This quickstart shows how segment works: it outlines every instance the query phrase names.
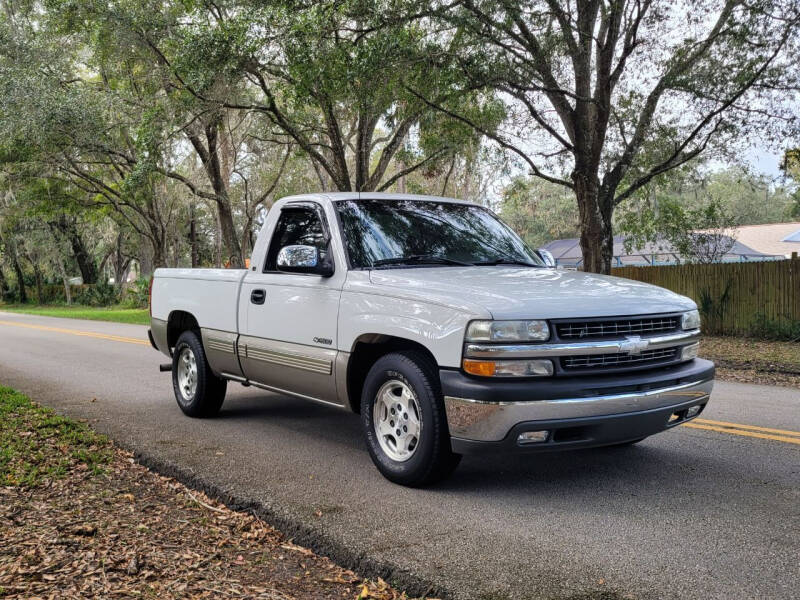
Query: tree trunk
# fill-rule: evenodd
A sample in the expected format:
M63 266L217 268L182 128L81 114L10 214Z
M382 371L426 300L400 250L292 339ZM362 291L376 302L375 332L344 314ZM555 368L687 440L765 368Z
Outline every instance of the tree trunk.
M117 272L118 272L119 281L122 282L120 286L121 290L125 283L127 283L128 276L130 271L131 259L125 258L119 268Z
M12 260L13 266L17 280L19 291L19 299L22 304L27 303L28 299L24 279L24 277L16 252L12 251Z
M72 301L71 294L71 288L69 282L69 278L63 261L59 258L57 262L59 270L62 280L64 288L65 294L65 298L67 305L71 305Z
M253 224L253 217L248 215L245 220L244 227L241 240L241 251L246 263L246 257L251 254L251 232Z
M0 296L5 296L9 289L7 280L3 271L0 267Z
M98 276L98 272L94 261L87 250L74 224L69 227L69 240L79 269L84 283L89 284L93 284L97 282Z
M140 271L142 276L148 277L152 274L153 270L152 263L152 258L151 254L148 250L147 246L142 243L142 251L139 257Z
M227 254L225 262L229 262L231 268L244 268L244 263L240 244L236 234L232 213L229 204L225 201L217 201L218 212L223 245Z
M216 211L215 216L216 226L217 232L215 244L216 258L216 267L219 268L223 267L222 260L222 237L220 220L219 213Z
M244 263L240 245L236 232L229 198L228 189L232 166L235 161L234 152L229 138L224 135L220 137L220 128L223 124L224 117L220 112L204 126L205 145L201 139L199 132L187 131L187 136L195 149L204 167L215 196L216 211L221 239L225 252L225 261L233 268L244 268Z
M172 266L176 268L180 267L180 263L181 251L180 247L181 237L179 232L175 231L172 241Z
M611 221L613 203L613 199L600 197L598 184L595 178L588 176L574 176L576 197L578 202L581 230L580 242L583 258L582 268L584 271L604 274L610 274L613 258L613 233Z
M311 162L320 184L320 191L324 192L328 191L327 175L321 167L317 161L312 160Z
M199 265L199 252L197 236L195 210L194 203L190 207L190 227L189 234L191 257L191 267L196 269Z
M151 266L153 271L156 269L166 267L169 250L168 249L168 237L167 233L162 225L155 222L149 223L149 234L147 237L152 253L152 262Z
M37 291L37 303L41 305L43 302L43 287L42 274L40 269L38 265L35 261L31 261L34 272Z
M152 269L153 271L159 268L167 267L166 260L166 249L163 240L151 240L152 254Z

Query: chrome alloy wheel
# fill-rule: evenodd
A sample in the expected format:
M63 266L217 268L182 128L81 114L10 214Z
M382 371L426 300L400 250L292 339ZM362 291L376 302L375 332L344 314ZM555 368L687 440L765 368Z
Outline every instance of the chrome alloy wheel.
M408 461L414 454L418 446L422 427L419 405L410 387L402 381L394 379L383 384L376 394L373 407L373 427L380 446L384 453L391 459L398 462Z
M198 375L195 355L190 347L184 347L179 356L177 367L177 372L178 384L183 401L189 402L194 398L197 388L197 379Z

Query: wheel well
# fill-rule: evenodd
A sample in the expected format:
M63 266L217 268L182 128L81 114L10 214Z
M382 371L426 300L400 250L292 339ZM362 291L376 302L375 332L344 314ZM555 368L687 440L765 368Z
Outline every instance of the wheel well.
M347 394L351 409L356 413L360 413L360 405L363 386L367 374L376 361L383 356L389 353L402 350L414 350L425 354L433 364L438 364L434 356L426 347L419 343L409 339L377 334L367 334L359 337L354 345L349 359L347 373Z
M200 332L200 328L196 319L192 314L185 311L174 311L168 316L167 331L167 336L168 346L170 349L174 348L181 334L188 330L192 330Z

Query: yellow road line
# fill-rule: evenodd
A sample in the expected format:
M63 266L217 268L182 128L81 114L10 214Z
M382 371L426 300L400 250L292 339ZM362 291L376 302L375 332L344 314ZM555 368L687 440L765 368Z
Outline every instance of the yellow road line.
M698 418L693 421L695 423L701 423L707 425L717 426L725 428L731 428L748 430L776 434L780 435L800 437L800 432L762 427L758 426L747 425L706 419L702 419Z
M4 321L0 320L0 325L6 325L26 328L39 330L56 332L108 340L127 343L150 346L149 340L120 336L84 331L23 323L8 321Z
M769 440L793 444L800 445L800 438L775 435L744 430L739 430L732 428L720 427L694 422L683 423L683 427L713 431L723 433Z

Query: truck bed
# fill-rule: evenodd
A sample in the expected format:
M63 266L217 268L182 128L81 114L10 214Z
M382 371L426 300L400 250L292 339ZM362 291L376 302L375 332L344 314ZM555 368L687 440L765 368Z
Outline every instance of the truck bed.
M194 315L196 319L208 328L231 332L238 332L237 318L239 293L242 279L247 273L247 269L197 269L177 268L171 269L163 268L155 270L153 284L153 294L152 317L166 321L169 317L170 307L178 306Z

